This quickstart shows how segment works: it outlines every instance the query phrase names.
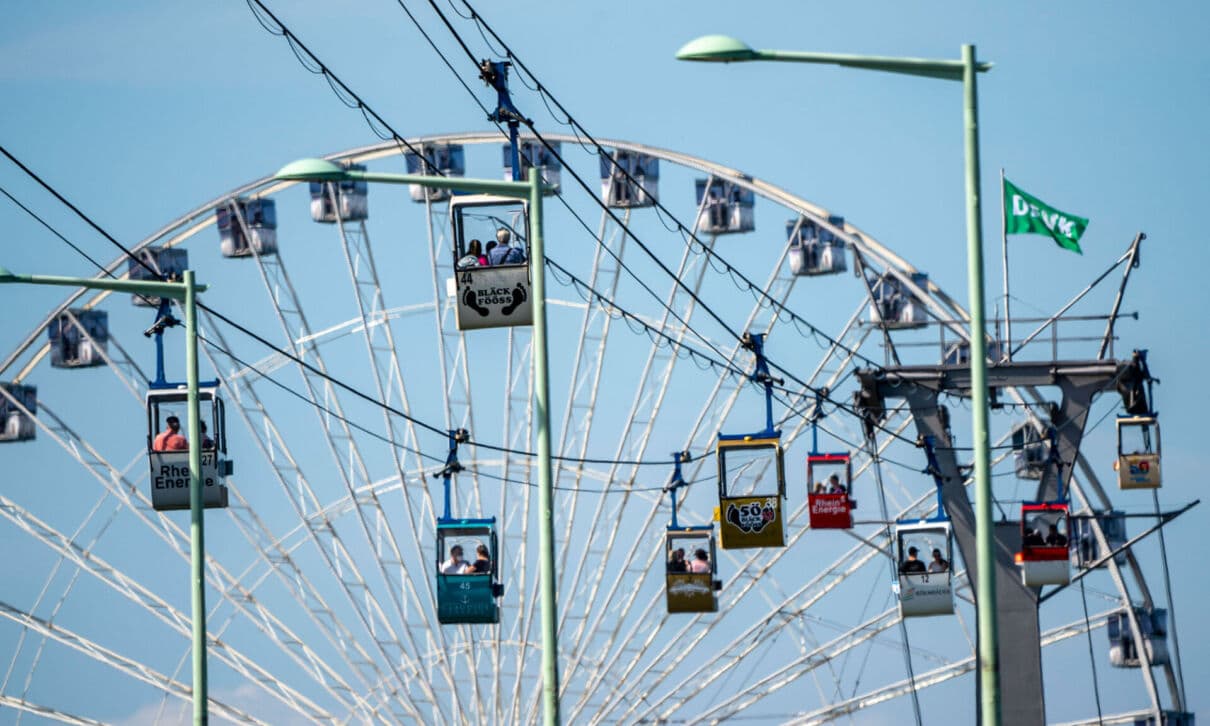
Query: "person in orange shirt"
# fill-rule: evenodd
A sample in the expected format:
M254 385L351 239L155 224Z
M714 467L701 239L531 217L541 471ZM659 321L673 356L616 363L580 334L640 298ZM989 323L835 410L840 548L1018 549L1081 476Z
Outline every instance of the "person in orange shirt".
M168 416L166 420L167 428L156 436L153 442L153 451L182 451L188 449L188 443L186 438L180 434L180 426L179 419L175 416Z

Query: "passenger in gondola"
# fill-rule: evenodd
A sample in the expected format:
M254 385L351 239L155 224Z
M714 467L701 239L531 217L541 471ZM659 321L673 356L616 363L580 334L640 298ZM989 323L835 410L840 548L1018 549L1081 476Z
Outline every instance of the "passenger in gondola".
M689 571L692 573L710 573L711 569L708 556L704 549L698 548L695 551L693 560L689 563Z
M525 254L522 249L511 246L512 233L506 228L502 227L497 230L497 246L492 249L488 256L488 260L491 265L502 265L521 264L526 261Z
M1048 546L1054 546L1058 547L1063 546L1067 546L1068 542L1067 537L1058 531L1056 525L1051 524L1045 541Z
M847 491L844 485L840 482L838 474L833 474L829 477L828 484L828 493L833 494L846 494Z
M908 557L901 565L900 570L901 574L919 574L926 573L926 567L924 563L918 559L918 549L914 546L908 547Z
M675 573L684 573L688 571L688 566L685 560L686 551L682 548L678 548L672 552L667 566L668 572Z
M491 562L489 550L485 545L479 544L476 548L476 560L470 566L470 573L477 574L488 574L491 570Z
M813 493L816 494L823 494L828 492L822 482L817 482L814 484Z
M1023 540L1023 545L1028 546L1044 546L1045 542L1042 537L1039 530L1031 528L1027 530Z
M450 555L448 559L441 564L440 569L441 574L450 575L458 575L467 574L469 567L468 563L463 558L463 549L461 545L453 545L450 549Z
M188 441L180 432L180 423L177 416L168 416L166 420L167 428L156 436L153 442L153 450L161 452L174 451L183 451L188 449Z
M207 426L205 420L199 421L200 429L202 450L213 450L215 447L215 442L207 433Z
M467 254L463 256L457 261L456 266L459 269L464 269L482 266L486 260L481 247L481 242L477 239L472 239L468 246Z
M942 573L949 570L949 564L942 556L940 549L934 548L932 552L932 559L927 568L927 573Z

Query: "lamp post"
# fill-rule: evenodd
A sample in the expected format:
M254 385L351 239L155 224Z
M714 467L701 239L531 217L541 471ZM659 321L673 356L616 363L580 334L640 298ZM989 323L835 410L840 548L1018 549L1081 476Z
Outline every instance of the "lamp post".
M537 424L538 486L539 494L540 605L542 640L541 677L543 694L543 722L549 726L555 726L560 722L558 688L557 629L553 512L553 482L551 462L548 358L542 199L544 188L536 169L529 169L528 181L506 181L372 172L349 170L331 161L320 159L304 159L287 164L274 177L279 180L324 182L355 181L416 185L432 188L481 193L527 201L530 207L529 230L532 272L535 397L533 402Z
M991 63L976 62L974 45L962 45L960 60L944 60L752 49L741 41L723 35L709 35L690 41L676 53L678 60L715 62L778 61L833 65L963 82L966 212L970 322L970 359L972 388L977 570L978 661L980 675L982 724L996 726L1000 723L993 524L991 503L984 295L984 273L982 253L977 106L977 73L991 70Z
M124 292L151 297L171 298L183 304L185 313L187 393L187 420L191 434L188 438L190 480L191 550L192 664L193 688L193 721L196 726L208 724L208 700L204 574L204 510L202 500L201 463L201 442L198 434L200 418L198 402L198 366L196 324L196 295L207 287L195 283L193 270L185 270L182 282L84 278L37 275L16 275L0 267L0 284L22 284L64 286Z

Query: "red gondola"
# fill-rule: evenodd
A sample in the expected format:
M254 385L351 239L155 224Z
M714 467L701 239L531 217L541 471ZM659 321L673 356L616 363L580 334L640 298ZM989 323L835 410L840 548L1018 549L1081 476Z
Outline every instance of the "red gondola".
M851 456L847 453L811 453L807 459L807 470L809 517L809 526L813 529L849 529L853 527L852 513L855 503L851 496L852 473L851 468Z

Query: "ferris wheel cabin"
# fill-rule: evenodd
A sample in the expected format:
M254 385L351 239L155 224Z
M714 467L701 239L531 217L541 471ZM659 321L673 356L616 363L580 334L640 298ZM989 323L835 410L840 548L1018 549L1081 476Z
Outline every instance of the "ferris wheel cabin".
M852 473L850 454L846 453L811 453L807 458L807 482L808 486L809 526L813 529L852 529L852 510L857 506L851 495Z
M428 144L415 145L420 153L409 151L405 154L406 169L408 174L454 177L465 177L465 156L463 146L458 144ZM447 189L439 189L409 184L409 190L412 200L419 203L447 201L452 193Z
M1123 610L1109 615L1107 623L1107 632L1110 645L1109 659L1112 666L1122 668L1139 668L1142 664L1139 647L1135 641L1130 624L1130 612ZM1167 610L1157 608L1149 611L1142 607L1134 607L1134 613L1139 625L1147 658L1151 665L1161 665L1169 663L1169 654L1166 642L1167 628Z
M924 305L902 281L892 273L886 272L875 281L871 289L872 301L869 308L870 323L889 329L907 329L925 327L928 321L928 316ZM926 273L915 272L907 274L913 284L922 291L928 289L928 277Z
M128 276L130 280L148 281L180 279L184 272L188 267L188 253L187 249L172 247L147 246L133 252L136 259L128 260ZM160 297L132 295L132 304L145 307L159 307Z
M436 528L437 551L436 588L438 621L443 624L467 624L498 623L500 619L498 600L504 593L498 570L498 544L494 517L483 519L439 519Z
M619 149L611 153L600 152L600 173L602 198L610 208L636 208L653 206L658 199L659 158Z
M896 523L897 562L898 574L894 589L898 597L901 615L907 617L953 614L953 582L952 531L949 521L916 521Z
M1042 434L1032 422L1025 421L1016 426L1011 433L1012 448L1014 452L1014 467L1017 478L1031 480L1039 480L1043 478L1047 465L1050 460L1050 442Z
M32 418L37 412L37 386L8 382L0 383L0 443L33 440L36 435L36 426Z
M1022 570L1022 582L1028 587L1039 587L1045 585L1067 585L1070 581L1068 518L1068 505L1064 502L1027 502L1022 504L1021 517L1021 550L1017 558Z
M50 345L50 362L53 368L76 368L100 366L106 364L104 354L107 349L108 333L108 317L106 311L85 309L72 309L62 313L47 325L47 334Z
M216 383L199 385L198 397L200 431L188 431L188 396L184 385L150 389L146 395L147 413L147 448L150 467L151 496L153 508L158 511L190 509L189 436L196 437L201 445L201 472L203 506L207 508L224 508L228 506L228 494L224 479L232 474L233 464L226 456L225 408Z
M486 195L456 195L450 199L449 209L453 232L454 293L456 297L456 319L459 330L532 325L533 320L528 215L528 204L524 201Z
M764 432L754 435L718 435L717 454L719 469L719 511L721 544L724 549L785 546L782 501L785 497L784 458L779 432Z
M668 527L665 540L666 584L666 604L668 613L699 613L718 612L718 593L722 588L722 582L717 577L717 562L712 524L703 526Z
M1158 419L1154 416L1128 416L1117 418L1118 455L1113 468L1117 470L1120 489L1153 489L1161 487L1162 483L1160 462L1161 458L1161 445Z
M844 241L831 230L804 216L788 222L786 226L789 243L789 260L792 273L799 276L814 276L836 274L847 270ZM844 229L844 220L843 216L829 215L828 224L838 229Z
M1069 516L1070 546L1071 565L1080 569L1105 568L1108 563L1099 561L1110 553L1121 549L1127 541L1126 519L1123 512L1116 510L1105 512L1099 512L1092 516ZM1095 535L1093 519L1099 523L1109 549L1102 550ZM1125 551L1119 551L1113 558L1118 565L1125 565L1127 561Z
M364 181L343 180L335 182L310 182L309 186L311 218L318 223L354 222L366 220L368 216L368 184ZM346 170L364 172L367 168L361 164L343 164Z
M550 142L553 151L545 147L541 142L528 140L518 142L518 151L521 164L520 180L528 179L529 168L538 168L541 181L546 185L543 192L544 195L558 194L561 189L561 162L557 155L561 150L561 142ZM505 180L513 180L512 150L510 145L503 145L503 167Z
M275 200L254 198L250 199L232 199L215 208L216 224L219 232L221 252L224 257L233 258L273 255L277 253L276 220Z
M696 228L701 232L713 234L724 234L749 232L754 230L754 203L755 199L753 191L722 179L711 177L707 179L699 179L695 181L696 196L699 212Z

